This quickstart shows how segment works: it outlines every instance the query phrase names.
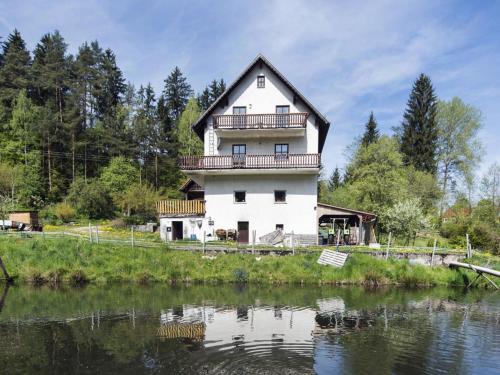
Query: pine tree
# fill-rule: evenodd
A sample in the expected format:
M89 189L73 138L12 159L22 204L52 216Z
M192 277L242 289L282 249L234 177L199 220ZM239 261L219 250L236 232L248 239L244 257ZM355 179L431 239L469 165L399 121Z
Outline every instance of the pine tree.
M328 182L328 189L331 191L333 191L341 186L341 180L340 173L338 167L336 167L332 173Z
M96 87L99 73L98 68L98 64L100 57L100 49L97 42L93 42L92 47L85 43L80 47L73 66L74 82L72 89L73 95L77 96L76 100L79 105L79 111L82 118L82 125L86 128L94 126L96 121Z
M206 87L201 94L198 95L197 99L199 108L204 111L208 109L212 103L211 101L210 92L208 88L209 87Z
M436 147L438 135L437 127L435 118L437 101L430 78L422 73L415 82L410 95L402 124L400 145L400 149L403 155L403 160L406 165L412 165L418 170L435 174L437 169L436 152Z
M206 86L202 93L197 96L198 105L201 110L204 111L210 107L219 97L219 96L223 94L226 89L226 85L223 79L221 79L218 81L214 79L208 86Z
M121 103L122 96L125 92L126 87L122 72L117 65L115 55L110 49L106 49L103 55L101 56L99 66L99 74L97 96L97 110L99 119L103 119L107 116L111 116L115 115L117 105Z
M7 118L12 109L14 100L22 89L28 89L29 83L29 71L31 63L30 55L25 43L18 30L14 30L9 36L6 42L3 43L2 54L2 64L0 70L0 104L3 108L3 112Z
M55 30L54 34L45 34L35 48L32 68L33 82L33 97L37 105L43 106L39 125L39 129L46 150L47 172L47 179L49 192L58 191L54 188L59 182L55 178L58 174L53 158L54 152L65 152L66 141L68 137L65 126L66 102L70 84L70 74L72 61L66 55L67 45L59 32ZM58 166L61 171L68 171L61 162Z
M377 128L377 123L374 117L373 112L371 112L369 119L365 126L365 132L361 140L361 144L365 147L366 147L372 143L376 142L379 138L379 132Z
M173 122L176 123L185 107L188 101L189 97L193 95L193 91L186 78L181 71L179 67L175 67L169 76L165 80L164 92L163 93L167 109L170 117Z

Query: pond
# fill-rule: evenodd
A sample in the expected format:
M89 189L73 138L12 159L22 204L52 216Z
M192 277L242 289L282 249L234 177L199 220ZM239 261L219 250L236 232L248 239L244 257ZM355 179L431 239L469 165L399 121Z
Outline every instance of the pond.
M318 287L218 286L114 285L98 286L92 285L81 288L35 288L27 286L15 286L4 290L0 306L0 373L7 374L295 374L434 374L438 373L481 374L499 373L500 363L500 293L478 290L467 292L457 289L378 289Z

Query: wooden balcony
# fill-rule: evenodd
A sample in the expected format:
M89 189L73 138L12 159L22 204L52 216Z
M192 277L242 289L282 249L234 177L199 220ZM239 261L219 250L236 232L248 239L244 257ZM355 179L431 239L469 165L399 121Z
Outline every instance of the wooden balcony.
M160 216L172 216L176 217L185 216L203 216L205 213L205 202L198 200L166 200L162 201L158 201L156 204L157 212Z
M319 168L321 163L321 154L274 154L272 155L233 155L211 156L188 156L180 158L179 163L181 170L216 170L239 169L280 169Z
M213 125L214 129L228 130L235 129L275 129L298 128L305 128L307 123L308 113L300 113L280 114L272 113L270 114L258 114L236 115L213 115Z

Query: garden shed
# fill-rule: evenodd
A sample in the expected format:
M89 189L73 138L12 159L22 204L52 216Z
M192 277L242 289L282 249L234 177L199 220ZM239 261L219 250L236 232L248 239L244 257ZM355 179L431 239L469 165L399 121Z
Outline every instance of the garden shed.
M330 243L332 236L337 236L338 228L343 233L339 242L343 244L356 245L368 244L376 242L374 230L377 218L377 214L352 209L335 206L322 203L318 203L317 208L317 217L320 230L320 236L319 244L324 244L325 235L321 234L326 232L320 228L327 228L326 233L329 233Z

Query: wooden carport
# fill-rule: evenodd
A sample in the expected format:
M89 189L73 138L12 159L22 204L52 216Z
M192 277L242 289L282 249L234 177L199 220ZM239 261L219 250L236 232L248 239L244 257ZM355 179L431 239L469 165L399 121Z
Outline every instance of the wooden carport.
M375 236L374 229L377 218L377 214L356 210L330 205L322 203L318 203L317 208L317 217L318 225L325 223L330 223L334 220L340 220L345 219L350 228L354 229L354 233L351 233L352 243L357 245L364 244L368 244L376 241Z

